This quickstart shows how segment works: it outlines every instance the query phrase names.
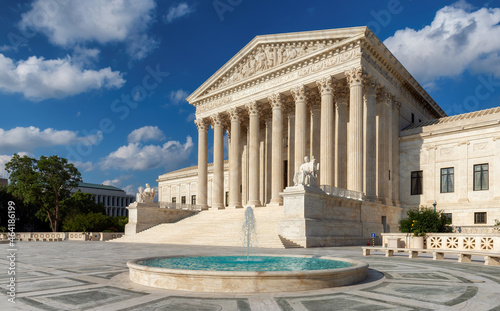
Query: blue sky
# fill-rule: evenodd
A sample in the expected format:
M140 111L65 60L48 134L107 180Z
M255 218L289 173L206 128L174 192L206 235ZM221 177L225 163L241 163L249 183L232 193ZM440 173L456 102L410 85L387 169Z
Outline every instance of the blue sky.
M496 1L416 1L406 0L374 1L328 1L194 0L178 1L146 0L96 1L49 0L21 1L8 0L1 3L0 18L0 98L1 108L0 137L0 176L8 177L3 167L15 152L36 157L55 154L69 159L79 168L86 182L114 185L132 193L147 182L154 184L160 174L197 163L197 130L193 122L195 110L184 99L257 35L359 26L368 25L449 115L500 106L500 3Z

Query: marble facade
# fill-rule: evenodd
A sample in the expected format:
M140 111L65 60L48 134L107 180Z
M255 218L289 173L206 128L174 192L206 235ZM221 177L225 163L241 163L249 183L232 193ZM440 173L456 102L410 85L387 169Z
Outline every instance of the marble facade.
M364 194L359 216L363 225L363 232L397 232L397 223L406 208L425 204L434 199L429 189L419 198L407 195L410 191L408 170L424 162L407 163L401 160L402 155L425 143L427 137L404 130L417 123L422 125L446 117L445 113L374 34L366 27L349 28L260 36L255 38L186 99L196 108L196 124L198 128L198 166L168 173L159 177L159 200L166 202L178 201L184 196L186 203L194 202L204 209L240 208L245 205L255 207L284 204L282 194L286 187L293 185L293 177L307 155L319 163L318 181L321 186L345 189ZM224 142L228 142L228 159L224 162ZM213 148L208 147L208 135L213 135ZM209 152L213 149L213 163L208 164ZM499 148L493 140L487 148ZM432 183L425 182L425 187L433 187ZM412 145L407 147L406 141L411 141Z

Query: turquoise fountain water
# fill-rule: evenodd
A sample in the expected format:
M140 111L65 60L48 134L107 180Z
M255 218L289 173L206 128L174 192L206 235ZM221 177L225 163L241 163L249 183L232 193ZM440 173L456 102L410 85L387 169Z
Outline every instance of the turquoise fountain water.
M207 292L231 292L235 293L280 292L320 289L351 284L365 279L368 266L366 263L348 259L327 257L319 258L315 256L296 256L250 255L251 249L256 243L256 221L252 207L247 207L241 233L243 244L246 248L246 256L177 256L136 259L128 262L130 281L143 285L168 289Z

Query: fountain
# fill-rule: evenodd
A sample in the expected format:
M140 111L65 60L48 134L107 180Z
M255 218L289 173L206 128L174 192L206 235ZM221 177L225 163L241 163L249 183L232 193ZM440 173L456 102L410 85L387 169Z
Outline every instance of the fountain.
M176 256L157 258L146 258L128 261L130 280L139 284L159 288L206 292L225 292L246 293L269 292L284 292L312 290L349 285L365 280L368 264L359 261L329 257L299 256L250 255L251 242L256 240L256 223L252 207L248 207L245 211L245 218L242 228L242 236L243 244L246 249L246 256L202 256L198 257Z

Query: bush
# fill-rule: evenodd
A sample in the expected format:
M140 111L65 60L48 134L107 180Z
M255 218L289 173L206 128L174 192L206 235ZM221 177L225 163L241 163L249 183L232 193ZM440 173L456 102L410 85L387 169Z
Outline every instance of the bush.
M407 217L399 221L399 230L404 233L412 233L416 236L424 236L428 233L444 233L451 232L453 228L449 227L450 221L448 218L443 215L442 211L435 211L431 208L425 207L418 208L412 209L407 212Z
M113 225L112 220L107 216L100 213L89 213L87 214L78 214L72 217L66 219L63 225L63 230L67 232L101 232L107 229Z

